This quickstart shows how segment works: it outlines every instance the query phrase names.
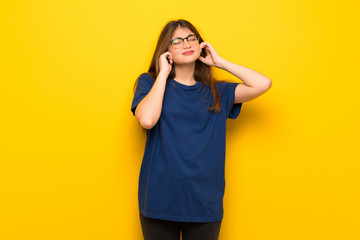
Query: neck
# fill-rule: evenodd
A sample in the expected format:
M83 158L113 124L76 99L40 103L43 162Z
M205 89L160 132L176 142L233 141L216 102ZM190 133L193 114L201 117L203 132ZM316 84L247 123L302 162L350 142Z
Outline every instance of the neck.
M177 81L183 84L188 85L195 84L196 82L196 80L194 78L195 66L195 62L191 62L193 63L183 64L176 64L175 67L175 75L176 81Z

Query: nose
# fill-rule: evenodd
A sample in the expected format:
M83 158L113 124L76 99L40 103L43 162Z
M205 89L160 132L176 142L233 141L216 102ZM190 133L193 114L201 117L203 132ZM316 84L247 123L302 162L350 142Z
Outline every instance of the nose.
M183 47L186 47L190 46L190 45L187 39L184 39L183 43ZM185 45L185 43L186 43L186 44Z

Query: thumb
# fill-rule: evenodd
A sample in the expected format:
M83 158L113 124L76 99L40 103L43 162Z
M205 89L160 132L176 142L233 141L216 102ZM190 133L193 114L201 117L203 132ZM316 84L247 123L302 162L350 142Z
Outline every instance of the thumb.
M205 58L201 56L200 55L198 59L203 62L204 62Z

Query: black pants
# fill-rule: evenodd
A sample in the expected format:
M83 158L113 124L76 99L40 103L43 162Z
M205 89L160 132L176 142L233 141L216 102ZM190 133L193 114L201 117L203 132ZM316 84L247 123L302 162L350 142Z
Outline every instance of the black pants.
M163 220L159 219L149 218L140 213L140 219L144 240L180 240L180 231L182 231L182 240L217 240L219 235L221 224L221 220L216 222L208 222L204 223L194 222L180 222Z

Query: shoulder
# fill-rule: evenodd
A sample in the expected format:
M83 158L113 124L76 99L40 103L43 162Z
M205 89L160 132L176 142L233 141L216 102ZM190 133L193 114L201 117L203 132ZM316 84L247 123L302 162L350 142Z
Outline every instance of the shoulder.
M219 91L221 93L225 91L225 92L227 91L234 90L239 83L238 82L226 81L216 81L215 84Z
M150 73L146 72L142 73L141 73L138 78L140 81L140 79L143 80L150 81L154 82L154 80Z
M154 83L155 82L153 78L150 74L146 72L147 73L142 73L138 76L137 81L137 85L144 86L151 87Z
M217 80L216 82L215 80L215 85L217 85L219 87L226 87L231 85L238 84L238 82L230 81L221 80Z

